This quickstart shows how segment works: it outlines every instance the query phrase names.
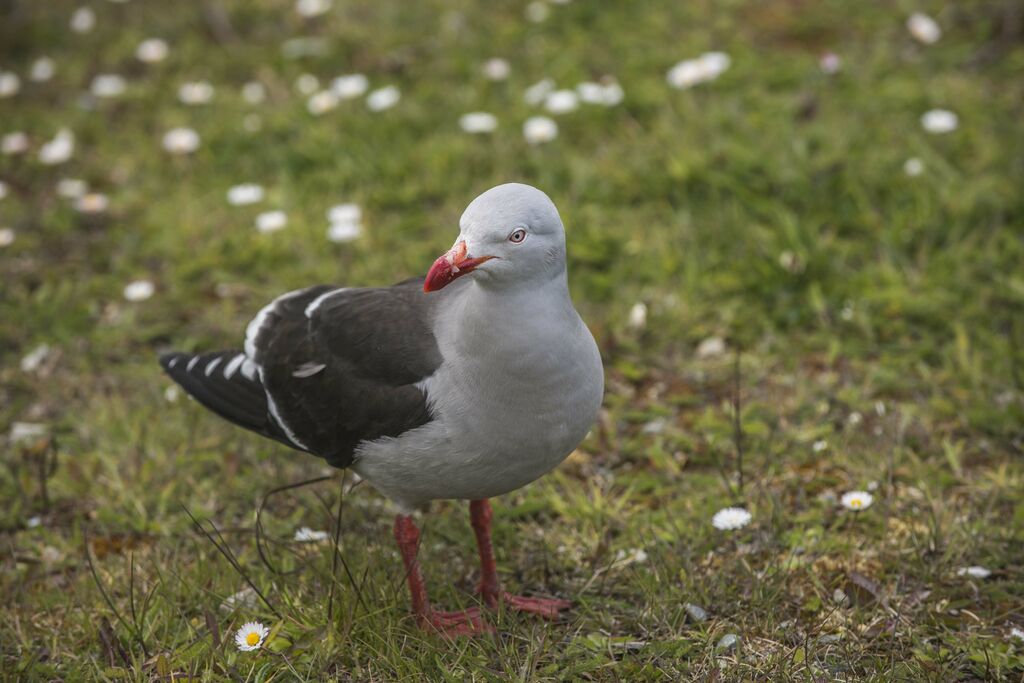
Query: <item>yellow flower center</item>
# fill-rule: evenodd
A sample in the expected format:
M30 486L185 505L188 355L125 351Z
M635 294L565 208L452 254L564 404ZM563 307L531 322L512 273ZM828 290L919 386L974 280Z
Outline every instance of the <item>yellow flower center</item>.
M249 632L246 637L246 641L249 646L253 646L259 643L260 637L258 633L254 632Z
M855 508L859 508L862 506L862 502L860 498L855 498L850 501L850 503L851 507Z

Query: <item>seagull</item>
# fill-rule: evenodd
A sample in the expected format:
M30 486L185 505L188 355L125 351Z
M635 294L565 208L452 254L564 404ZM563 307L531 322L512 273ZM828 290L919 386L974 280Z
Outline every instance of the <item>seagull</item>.
M159 358L166 373L204 407L233 423L293 448L318 456L335 468L350 468L398 506L393 532L405 567L413 614L419 626L458 636L491 631L479 607L455 612L438 611L430 605L417 556L420 534L412 513L436 499L468 500L482 569L478 591L485 608L505 607L554 619L571 604L564 600L513 595L500 588L491 540L492 511L488 499L523 487L559 465L588 433L602 404L604 377L598 346L573 305L568 288L564 226L555 205L545 193L528 185L510 183L491 188L472 201L460 218L460 233L453 246L433 263L426 275L383 288L315 286L284 294L265 306L247 326L243 348L202 354L170 353Z

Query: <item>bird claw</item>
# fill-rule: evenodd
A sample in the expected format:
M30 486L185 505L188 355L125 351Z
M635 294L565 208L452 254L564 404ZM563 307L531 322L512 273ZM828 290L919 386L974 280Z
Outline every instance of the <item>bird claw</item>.
M447 637L470 636L495 633L494 627L486 623L482 618L480 608L475 607L464 610L449 612L433 610L421 620L421 624L431 627Z
M458 637L473 636L496 633L496 628L485 621L481 608L475 607L464 610L448 612L434 609L420 619L421 626L434 629L447 637ZM521 596L502 591L500 601L494 601L489 605L493 610L502 606L507 609L538 615L549 620L557 620L561 612L571 607L571 601L558 599Z
M572 602L565 600L550 598L526 597L502 592L502 602L507 608L538 615L549 620L554 620L558 619L560 612L571 607Z

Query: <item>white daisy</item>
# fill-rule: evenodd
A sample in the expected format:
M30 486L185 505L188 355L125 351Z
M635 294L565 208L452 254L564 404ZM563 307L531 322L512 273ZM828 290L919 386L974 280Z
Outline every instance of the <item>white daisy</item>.
M138 280L130 283L124 288L123 293L124 298L131 302L139 302L144 301L152 297L155 292L155 286L150 280Z
M545 108L550 112L557 115L568 113L574 111L578 108L579 97L574 90L563 89L549 93L545 99Z
M647 324L647 306L642 302L636 302L630 310L628 317L628 326L637 330L641 330L645 328Z
M837 73L841 70L842 66L841 58L837 54L830 52L826 52L819 58L819 67L823 73L830 75Z
M852 491L844 494L840 500L841 505L846 508L853 511L860 511L869 508L873 501L873 495L865 491Z
M194 106L207 104L213 99L215 92L213 85L207 81L202 80L200 81L186 82L180 86L178 93L178 97L181 102L187 105Z
M951 132L957 129L958 125L958 116L952 111L940 109L936 109L926 112L921 118L921 124L925 131L935 134L942 134Z
M607 106L615 106L621 103L624 98L624 91L621 85L615 80L605 84L603 90L603 98L600 104Z
M99 193L90 193L77 198L74 205L76 210L80 213L93 215L102 213L106 211L109 205L109 200L106 195Z
M680 89L686 89L699 84L715 80L731 66L731 58L724 52L708 52L695 59L683 60L672 67L667 74L666 79L671 86Z
M327 231L327 236L330 241L338 243L348 242L356 239L363 233L361 224L362 214L361 208L356 203L343 203L331 207L326 214L330 224Z
M550 9L547 4L538 0L535 1L528 4L525 10L525 15L528 21L535 23L539 23L544 21L549 17Z
M229 204L236 206L250 205L262 201L264 197L264 188L258 184L250 183L245 183L231 187L227 193L227 200Z
M501 58L491 58L485 62L482 68L483 74L488 80L495 81L502 81L507 79L510 74L511 69L508 61Z
M536 116L528 119L524 122L523 129L524 137L529 144L534 145L548 142L556 138L558 134L558 127L555 121L548 117L544 116Z
M357 223L361 221L362 213L360 206L354 203L344 203L333 206L327 211L327 218L330 223Z
M349 222L347 223L343 222L341 223L332 223L328 228L327 233L327 237L329 241L337 243L343 243L352 241L359 238L362 233L362 228L359 223Z
M78 199L87 193L88 189L88 185L84 180L73 178L65 178L58 181L56 188L58 196L67 199Z
M648 559L648 555L644 549L641 548L637 549L620 549L616 554L614 564L619 568L627 566L631 564L640 563L645 563Z
M54 165L61 164L69 160L73 154L75 146L75 139L73 133L68 129L62 127L57 133L54 138L46 143L40 148L39 155L40 162L46 165Z
M708 76L709 81L717 78L729 68L731 64L731 59L729 55L723 52L717 51L703 53L699 59Z
M260 622L248 622L241 627L236 633L235 640L238 649L243 652L256 650L260 648L269 633L269 629Z
M164 135L162 143L165 150L173 154L180 155L189 154L195 152L200 145L200 136L196 131L190 128L178 127L170 130Z
M167 402L172 403L177 402L180 396L180 391L177 385L171 384L165 388L164 393L164 397Z
M20 365L21 372L30 373L34 372L40 368L50 354L51 348L49 345L44 343L39 345L21 359Z
M603 98L603 86L597 82L582 82L577 85L576 89L581 101L588 104L599 104Z
M331 84L331 89L340 100L344 100L353 99L361 96L366 93L369 87L369 82L367 77L362 74L347 74L334 78Z
M614 106L620 103L624 97L624 93L622 88L615 80L605 84L594 82L583 82L577 85L576 90L580 100L588 104L607 106Z
M527 88L524 94L524 99L530 106L536 106L543 102L551 92L555 90L556 84L551 78L545 78Z
M56 70L56 66L53 59L45 56L39 58L34 61L30 68L29 77L33 82L46 82L52 79Z
M699 61L695 59L681 61L672 67L666 75L666 79L671 86L680 89L684 89L692 87L706 80L704 71Z
M752 514L743 508L729 507L718 511L712 518L712 525L719 530L736 530L744 527L748 525L752 519Z
M967 576L973 578L983 579L989 577L992 571L984 567L976 565L962 568L957 571L957 576Z
M699 359L707 359L716 357L725 353L726 349L725 341L720 337L716 336L712 336L701 341L696 350L696 354Z
M1017 627L1012 627L1009 633L1010 638L1013 638L1024 641L1024 629Z
M473 134L487 133L492 132L497 128L498 121L494 115L486 112L471 112L460 117L459 124L463 131Z
M20 78L13 72L5 71L0 73L0 98L6 98L11 97L19 92L21 84Z
M326 540L330 537L326 531L316 530L304 526L296 530L294 536L294 540L298 542L317 542Z
M401 94L398 88L394 86L389 86L372 91L367 97L366 102L369 109L374 112L383 111L391 108L397 104L401 98Z
M15 237L15 233L13 229L4 227L0 229L0 248L10 246L14 241Z
M812 451L815 453L820 453L824 451L828 448L828 443L824 440L816 440L812 445Z
M29 139L26 133L20 131L16 131L4 135L0 142L0 151L5 155L12 155L21 154L27 151L29 146Z
M296 91L305 96L311 95L320 89L320 80L315 76L308 73L302 73L296 80L294 84Z
M49 429L47 424L23 422L14 422L11 426L8 438L12 444L24 441L37 440L48 435Z
M136 49L135 55L138 60L145 63L157 63L163 61L169 55L169 46L165 40L158 38L150 38L141 42Z
M96 20L96 16L93 10L86 5L77 9L72 15L70 21L70 28L76 33L83 34L91 32L95 26Z
M125 92L127 85L125 80L122 76L115 74L99 74L93 78L90 88L91 93L95 96L101 98L112 98L120 96Z
M307 110L313 115L318 116L334 109L339 105L339 99L332 90L323 90L311 96L307 102Z
M301 17L310 18L320 16L329 12L332 6L332 0L297 0L295 6L295 10Z
M913 37L921 43L928 45L933 44L941 38L942 32L940 26L931 16L918 12L911 15L906 22L907 28Z
M266 91L264 86L261 82L255 81L251 81L244 84L241 91L242 98L249 104L255 105L263 102L266 97Z
M255 220L255 225L258 232L266 234L278 231L286 227L287 223L287 214L283 211L276 210L259 213Z
M915 177L922 175L925 169L924 164L919 158L914 157L906 160L903 166L904 173L908 176Z

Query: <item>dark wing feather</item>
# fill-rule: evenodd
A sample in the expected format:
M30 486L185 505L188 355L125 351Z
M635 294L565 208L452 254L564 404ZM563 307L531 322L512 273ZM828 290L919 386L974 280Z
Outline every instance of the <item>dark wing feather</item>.
M160 362L166 373L190 395L207 408L230 422L294 447L281 430L270 418L267 407L267 396L259 379L254 372L243 373L241 368L246 356L239 350L230 350L204 354L172 353L161 355Z
M352 288L322 292L304 304L305 297L287 301L277 323L257 340L257 362L261 365L264 385L281 419L308 449L340 467L349 465L359 442L400 434L430 421L425 394L416 384L434 372L442 360L429 324L429 302L418 280L386 288Z
M244 360L239 364L237 351L203 355L169 354L160 360L168 374L204 406L234 423L298 449L319 455L336 467L348 467L360 442L389 436L394 437L431 420L424 392L416 384L433 373L442 361L430 324L432 301L422 291L422 279L415 279L387 288L335 288L320 286L286 294L265 307L248 327ZM233 373L224 372L233 361Z

